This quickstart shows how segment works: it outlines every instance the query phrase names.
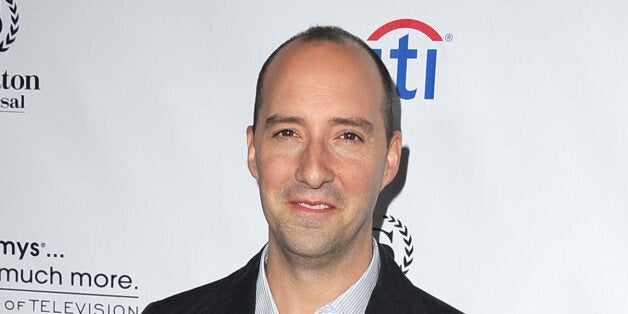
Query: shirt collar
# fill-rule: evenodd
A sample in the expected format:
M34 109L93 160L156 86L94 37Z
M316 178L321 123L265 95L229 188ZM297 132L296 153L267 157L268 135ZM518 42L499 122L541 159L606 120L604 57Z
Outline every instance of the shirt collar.
M380 265L379 249L375 240L373 240L373 256L371 262L368 267L359 279L350 287L338 297L332 301L318 309L315 313L364 313L371 295L376 285L378 277ZM256 285L256 306L255 313L268 313L279 314L278 310L271 293L265 272L265 265L268 255L268 245L266 245L262 251L259 270Z
M265 264L267 260L268 256L268 244L266 244L262 252L261 257L259 270L256 285L256 290L255 313L262 313L279 314L278 310L271 293L265 272Z

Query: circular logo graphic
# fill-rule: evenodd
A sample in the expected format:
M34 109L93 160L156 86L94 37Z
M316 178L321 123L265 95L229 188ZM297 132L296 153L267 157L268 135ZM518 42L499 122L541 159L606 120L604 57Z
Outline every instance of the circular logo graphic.
M408 228L398 219L391 215L385 215L381 228L374 228L373 230L379 233L378 238L379 243L388 247L393 255L397 263L405 275L408 272L413 261L413 254L414 250L412 237L409 232Z
M15 0L4 0L4 2L0 1L0 52L4 52L8 50L10 45L15 41L19 26L18 27L19 15L17 9L17 4Z

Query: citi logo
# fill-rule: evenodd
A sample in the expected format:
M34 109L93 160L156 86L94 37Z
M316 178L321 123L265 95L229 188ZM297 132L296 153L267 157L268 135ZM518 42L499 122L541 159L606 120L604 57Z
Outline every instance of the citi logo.
M398 93L401 99L409 100L416 98L419 87L422 87L423 94L422 99L433 100L435 96L437 58L438 51L436 46L443 42L443 38L434 28L423 22L412 19L399 19L387 23L378 28L368 37L367 41L380 44L380 47L373 47L373 49L385 63L396 62L396 70L390 73L396 72L396 83ZM424 49L418 49L412 48L411 39L428 43L428 47ZM408 32L397 38L392 36L400 34L399 30L412 30L413 36ZM453 35L447 34L444 40L449 41L453 40ZM421 36L414 36L415 31L419 32Z

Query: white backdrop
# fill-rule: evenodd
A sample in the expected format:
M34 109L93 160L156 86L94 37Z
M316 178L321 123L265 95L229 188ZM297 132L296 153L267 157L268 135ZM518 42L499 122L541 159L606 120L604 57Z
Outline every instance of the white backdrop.
M371 45L381 49L394 79L397 73L397 60L386 57L404 35L409 35L409 48L418 50L418 58L408 60L407 88L418 89L416 98L401 101L404 146L409 153L406 179L400 194L391 202L387 213L400 220L413 237L413 261L407 275L418 286L467 313L619 313L628 309L628 159L628 64L623 53L628 49L625 18L628 8L624 1L528 1L509 4L496 1L395 1L319 1L314 4L237 1L86 1L0 0L1 40L9 49L0 53L0 74L7 73L8 85L0 86L0 98L16 99L25 106L0 110L0 313L80 313L135 313L151 301L221 278L243 265L264 244L267 236L256 187L245 166L245 127L251 123L255 81L260 66L271 51L288 37L314 24L337 24L364 39L383 24L403 17L426 22L447 40L435 43L414 29L397 29ZM434 100L423 99L426 48L438 50ZM36 77L39 89L20 87L20 80L34 84Z

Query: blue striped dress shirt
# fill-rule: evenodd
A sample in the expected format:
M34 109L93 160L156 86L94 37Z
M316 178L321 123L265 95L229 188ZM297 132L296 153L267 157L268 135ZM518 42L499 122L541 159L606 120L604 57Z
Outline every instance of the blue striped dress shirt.
M369 266L360 278L349 288L334 300L316 310L314 314L332 313L345 314L364 313L371 295L376 285L378 277L380 264L379 252L377 244L373 239L373 256ZM265 272L265 264L268 254L268 244L262 251L258 276L256 284L256 295L255 314L279 314L278 310L271 293Z

